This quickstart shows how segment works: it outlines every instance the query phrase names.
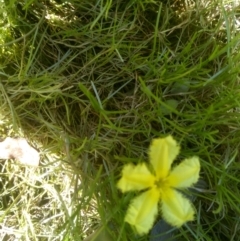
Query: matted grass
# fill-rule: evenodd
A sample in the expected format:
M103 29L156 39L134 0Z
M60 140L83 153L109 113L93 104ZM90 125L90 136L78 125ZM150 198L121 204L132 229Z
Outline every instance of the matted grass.
M41 166L36 170L18 166L13 162L1 162L1 191L0 196L2 233L9 234L1 240L82 240L98 229L102 230L109 226L110 237L101 237L101 240L149 240L149 236L138 237L130 227L123 222L126 209L134 193L123 195L115 188L123 164L131 162L136 163L146 160L148 147L153 138L171 134L182 144L180 159L194 155L201 157L201 177L207 185L204 189L199 189L194 202L197 212L196 220L180 228L176 233L177 240L239 240L240 190L240 160L238 152L240 139L239 86L239 39L238 20L239 8L235 1L195 1L195 4L170 1L150 1L144 0L130 1L112 0L100 1L46 1L42 3L32 0L24 1L6 0L1 3L0 76L1 130L2 136L24 136L41 151Z

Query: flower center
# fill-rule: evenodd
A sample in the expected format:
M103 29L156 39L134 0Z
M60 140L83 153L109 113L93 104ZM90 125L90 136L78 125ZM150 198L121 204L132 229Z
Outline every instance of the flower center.
M155 184L158 189L163 189L167 186L167 182L165 178L164 179L160 179L156 180L154 184Z

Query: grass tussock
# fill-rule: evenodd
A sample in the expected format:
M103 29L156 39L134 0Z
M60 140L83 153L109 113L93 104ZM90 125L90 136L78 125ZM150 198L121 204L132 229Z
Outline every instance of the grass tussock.
M197 155L201 158L201 177L207 185L198 191L194 202L197 212L196 220L177 230L175 234L178 240L239 240L240 162L238 151L240 136L239 50L239 5L233 1L149 1L145 0L129 1L89 1L29 1L1 0L0 13L1 17L0 42L0 72L1 136L24 136L42 153L42 165L36 170L19 166L12 162L1 162L1 187L0 198L1 208L2 240L75 240L82 240L99 228L108 228L113 240L149 240L149 236L137 237L131 228L123 222L126 209L133 194L123 195L116 189L116 182L123 164L147 160L147 149L152 138L171 134L182 144L181 159L188 156Z

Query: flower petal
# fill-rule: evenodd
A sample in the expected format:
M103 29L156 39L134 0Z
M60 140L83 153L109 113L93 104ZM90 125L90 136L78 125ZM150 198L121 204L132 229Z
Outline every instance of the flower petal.
M125 165L122 171L122 178L118 181L117 186L123 192L125 192L135 190L142 190L150 187L154 185L155 178L151 173L144 162L135 166L131 164Z
M137 233L141 235L148 233L149 231L152 227L158 211L158 202L160 197L160 193L158 189L154 188L153 188L138 196L138 197L134 198L128 209L125 219L125 221L132 225L136 228Z
M191 157L193 158L186 159L172 170L172 171L167 179L167 183L172 187L179 188L184 188L192 186L193 184L197 182L199 178L200 166L199 158L197 157Z
M150 159L150 163L151 163L156 173L157 179L162 178L166 178L169 173L173 160L175 159L179 152L180 148L177 144L177 143L173 138L172 136L169 136L165 138L158 138L153 140L151 145L150 146L149 155Z
M194 220L194 210L190 201L177 191L172 189L169 189L162 193L162 213L164 220L173 226L179 227L188 221Z

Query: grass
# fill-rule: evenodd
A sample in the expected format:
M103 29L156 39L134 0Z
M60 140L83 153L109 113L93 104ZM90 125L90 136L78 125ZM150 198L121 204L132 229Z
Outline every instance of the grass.
M186 2L139 0L134 1L108 0L57 1L51 0L43 2L32 0L21 1L6 0L1 3L0 70L1 136L25 136L41 153L41 166L36 170L18 165L14 162L1 162L1 189L0 193L2 240L82 240L97 230L103 233L98 240L149 240L149 236L137 237L132 228L123 222L126 209L134 193L123 195L115 188L122 166L130 162L136 163L146 160L148 147L153 138L171 134L182 144L180 159L197 154L201 160L201 178L207 185L195 194L196 220L177 230L175 234L178 240L239 240L240 193L239 189L240 175L239 152L240 129L239 54L239 30L237 24L239 6L233 1L204 1Z

